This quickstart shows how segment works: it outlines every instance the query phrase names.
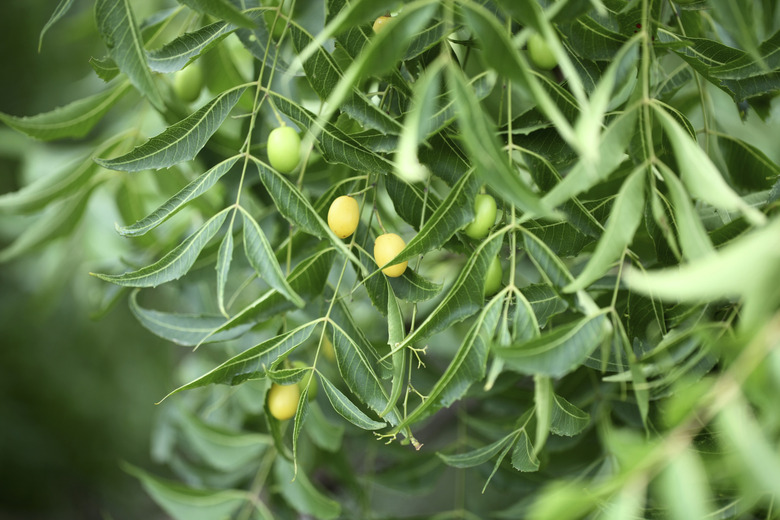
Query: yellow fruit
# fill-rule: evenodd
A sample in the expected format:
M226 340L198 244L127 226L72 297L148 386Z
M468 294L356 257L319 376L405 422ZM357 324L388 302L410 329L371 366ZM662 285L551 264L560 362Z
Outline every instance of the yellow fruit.
M333 201L329 209L327 218L329 227L338 237L343 239L352 235L358 226L359 220L359 207L357 201L353 198L349 196L340 196Z
M286 385L281 385L273 383L267 397L268 401L268 408L272 416L281 421L290 419L295 416L300 395L300 390L298 384Z
M390 261L402 251L406 245L403 239L395 233L388 233L378 236L374 245L374 257L376 264L380 267ZM385 268L381 271L388 277L400 277L405 271L409 261L407 261Z

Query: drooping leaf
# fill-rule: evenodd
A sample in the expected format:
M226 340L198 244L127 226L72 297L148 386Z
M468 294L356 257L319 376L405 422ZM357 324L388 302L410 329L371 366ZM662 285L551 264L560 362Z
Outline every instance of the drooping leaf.
M375 430L380 429L386 426L385 422L380 422L370 418L364 413L326 378L320 374L319 379L327 397L336 412L349 422L362 429L367 430Z
M534 472L539 470L540 462L536 455L536 451L525 429L520 432L517 442L515 442L511 457L512 466L517 470L523 472Z
M492 458L508 445L512 443L517 436L514 432L490 444L468 452L454 455L448 455L441 453L436 454L447 465L458 468L467 468L476 466L484 463Z
M157 262L137 270L118 275L112 275L96 273L90 273L101 279L118 285L132 287L155 287L161 284L184 276L192 267L201 251L214 236L224 223L228 209L221 211L212 217L180 244L173 249Z
M18 117L0 113L0 120L12 128L31 137L45 141L55 140L65 138L79 138L85 136L102 118L130 88L130 83L120 83L105 91L71 103L48 112L28 117Z
M242 87L221 93L194 113L168 128L127 154L113 159L96 159L97 163L106 168L120 171L133 172L149 169L157 169L166 168L194 158L206 144L208 140L219 128L238 101L246 87Z
M39 36L38 51L40 53L44 37L47 31L63 17L69 11L73 4L73 0L60 0L60 1L49 19L42 29Z
M553 399L552 418L550 428L551 432L557 435L564 436L573 436L578 434L584 430L588 425L590 421L589 414L578 408L559 395L553 393Z
M135 87L149 99L155 107L163 108L163 102L147 63L143 39L135 19L129 0L97 0L95 6L95 16L99 32L108 49L109 53L121 72L125 73Z

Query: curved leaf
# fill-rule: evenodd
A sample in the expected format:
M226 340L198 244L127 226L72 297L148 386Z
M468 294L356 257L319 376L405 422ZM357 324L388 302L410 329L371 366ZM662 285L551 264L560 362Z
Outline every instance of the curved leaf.
M131 84L125 82L103 92L71 103L65 106L57 108L52 111L28 117L18 117L0 113L0 120L10 127L31 137L45 141L54 140L64 138L77 138L85 136L129 89Z
M42 46L43 39L47 31L69 11L73 4L73 0L60 0L60 1L49 19L40 32L38 48L38 52L40 53Z
M169 167L184 161L193 159L205 145L209 139L219 128L239 99L245 88L243 87L222 93L191 115L176 123L127 154L113 159L96 159L97 163L106 168L122 171L133 172L149 169L159 169Z
M323 389L334 410L345 419L356 426L364 430L376 430L385 427L386 423L373 420L365 414L326 378L319 373L319 378Z
M187 63L208 50L226 36L235 30L235 26L221 21L210 24L192 32L181 35L161 48L147 52L147 58L150 68L155 71L166 73L181 70Z
M122 286L137 287L155 287L160 284L179 278L187 273L194 263L201 251L217 232L224 222L227 215L227 210L222 210L210 219L184 241L155 263L135 271L127 272L121 275L111 275L95 273L89 273L103 280Z

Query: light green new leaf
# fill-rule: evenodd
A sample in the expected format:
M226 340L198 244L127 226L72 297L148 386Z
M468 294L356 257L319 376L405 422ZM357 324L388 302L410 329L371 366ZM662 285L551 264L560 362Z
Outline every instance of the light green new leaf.
M147 52L147 58L150 68L157 72L169 73L180 70L190 61L207 51L236 29L235 25L219 21L203 27L195 31L181 35L161 48Z
M517 470L523 472L534 472L539 470L540 462L535 454L540 450L535 449L525 429L521 429L518 439L515 443L511 457L511 465Z
M561 377L581 366L592 352L607 338L611 330L611 326L605 315L606 311L585 317L572 323L561 326L548 333L524 342L507 347L494 346L493 351L505 362L507 367L520 373L535 375L546 375L552 377Z
M45 141L67 138L79 138L87 134L130 88L128 81L117 85L105 91L71 103L48 112L28 117L18 117L0 113L0 120L10 127L31 137Z
M492 458L508 445L512 443L517 436L514 432L492 443L477 449L464 453L453 455L448 455L441 453L436 454L447 465L458 468L467 468L476 466L484 463Z
M584 430L588 425L590 421L590 415L572 404L562 397L553 393L553 404L550 431L556 435L565 436L573 436L578 434Z
M233 339L242 335L251 328L254 323L245 323L233 326L212 334L215 329L222 329L227 320L222 316L167 313L141 307L137 300L138 289L130 294L129 304L130 310L142 326L157 336L184 346L194 346L205 342L219 342Z
M225 384L233 386L241 384L248 380L259 379L265 377L268 370L279 360L308 339L314 329L323 320L317 319L254 346L231 358L202 376L172 391L161 400L162 401L181 391L206 386L212 384Z
M256 221L244 208L239 206L243 217L243 239L246 256L252 266L260 277L272 287L291 301L301 309L305 304L304 300L295 292L287 281L268 241L265 234Z
M194 10L211 15L218 19L222 19L226 21L241 27L253 28L256 22L244 14L228 0L179 0L179 2L190 7Z
M356 426L364 430L376 430L385 427L386 423L373 420L364 413L326 378L320 374L318 374L323 389L334 410L345 419Z
M681 174L682 180L692 197L700 199L715 207L729 211L740 210L748 220L755 224L763 224L766 220L764 215L741 199L727 184L715 166L706 154L671 115L657 105L653 104L661 124L669 136Z
M118 275L111 275L95 273L89 273L98 278L121 286L136 287L155 287L161 284L184 276L195 262L201 251L213 237L223 224L227 215L227 208L214 215L184 241L155 263L137 270Z
M551 381L549 377L538 374L534 376L534 405L536 420L536 429L534 454L538 454L543 448L549 435L552 421L553 411L553 398L554 394Z
M129 172L166 168L194 158L206 144L211 136L217 131L238 101L245 88L243 87L222 93L191 115L169 127L164 131L125 155L112 159L96 159L97 163L106 168Z
M341 507L339 503L327 497L312 484L304 471L296 473L295 468L290 462L283 457L276 457L274 461L274 473L276 485L287 502L293 509L306 516L312 516L319 519L328 520L338 518L341 512Z
M188 184L151 214L131 225L122 227L117 226L117 231L123 236L140 236L157 227L177 212L188 203L204 193L216 184L219 179L229 171L238 160L239 156L234 156L216 165Z
M657 163L668 189L673 205L673 209L682 249L685 258L691 260L709 255L714 251L709 237L683 185L674 173L664 163Z
M95 16L99 32L108 49L109 53L121 71L125 73L135 87L146 96L158 108L162 108L164 105L147 63L143 39L130 5L130 0L97 0L95 4Z
M740 319L752 323L765 317L772 307L767 305L775 295L780 268L780 219L775 218L766 226L738 237L716 252L679 267L647 272L630 269L626 272L625 281L631 289L655 298L674 301L691 302L710 301L727 298L743 298L746 302Z
M360 268L366 276L369 272L359 261L343 241L335 235L296 186L279 173L253 157L262 182L268 191L276 206L284 217L299 226L305 232L320 238L328 238L339 252L354 263L355 269Z
M460 179L450 191L447 197L426 220L424 225L400 253L386 265L393 265L441 247L458 231L471 222L474 218L473 199L479 189L479 182L471 170Z
M494 192L524 211L529 218L547 215L551 213L530 187L526 185L510 163L507 155L502 149L496 137L492 123L488 120L477 99L459 68L452 66L447 68L449 82L457 111L460 131L463 135L463 143L469 153L469 157L473 162L481 179L492 188Z
M624 182L614 202L605 231L588 263L575 281L563 288L564 292L575 292L585 288L605 274L615 261L619 259L621 255L631 242L643 216L644 210L645 166L640 166L632 172Z
M689 520L695 518L707 518L711 515L708 505L712 498L705 468L699 457L693 449L689 448L669 458L669 464L664 470L659 479L660 489L664 504L669 510L671 520Z
M425 180L429 175L428 169L421 164L418 157L418 146L427 136L434 113L438 107L437 102L441 72L444 62L440 60L433 63L414 84L414 92L411 109L406 113L404 126L400 136L396 152L395 174L406 182L412 183Z
M176 520L212 520L230 517L241 506L250 499L245 492L236 490L216 490L192 488L179 483L158 478L149 474L137 467L125 463L121 465L124 470L140 480L143 487L159 506Z
M44 36L49 29L57 22L69 11L73 4L73 0L61 0L57 6L49 19L41 31L39 37L38 51L40 54Z

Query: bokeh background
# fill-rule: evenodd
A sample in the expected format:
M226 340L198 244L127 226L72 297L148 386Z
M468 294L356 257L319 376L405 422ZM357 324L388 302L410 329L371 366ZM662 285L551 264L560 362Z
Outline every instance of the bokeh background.
M112 306L104 298L105 287L87 273L98 269L104 260L122 252L122 242L112 229L116 218L108 193L99 193L92 199L74 240L61 239L19 260L0 264L0 519L128 519L164 517L135 480L119 467L122 460L141 467L153 468L149 436L159 409L155 404L170 389L177 350L143 330L131 316L124 297ZM15 115L30 115L46 111L97 91L98 81L85 57L103 57L105 50L97 35L90 1L77 0L68 15L49 31L38 54L38 35L60 0L3 0L0 11L0 111ZM83 151L76 141L51 144L32 141L0 125L0 194L7 193L64 165L52 162L53 150L65 147L76 155ZM0 214L0 248L6 247L30 221Z

